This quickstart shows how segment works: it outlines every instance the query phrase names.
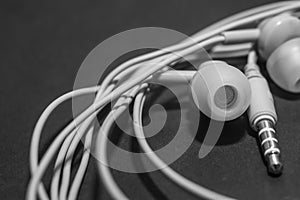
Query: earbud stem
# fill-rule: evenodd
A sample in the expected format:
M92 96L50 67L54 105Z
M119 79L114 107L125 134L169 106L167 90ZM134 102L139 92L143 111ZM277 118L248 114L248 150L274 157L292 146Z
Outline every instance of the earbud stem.
M187 70L170 70L165 72L153 75L153 76L149 81L153 83L177 83L175 84L189 83L192 79L196 72L197 71Z
M227 44L242 43L249 42L253 42L257 40L259 38L260 34L260 30L258 29L246 29L242 30L236 30L223 32L222 34L225 38L225 39L224 43Z

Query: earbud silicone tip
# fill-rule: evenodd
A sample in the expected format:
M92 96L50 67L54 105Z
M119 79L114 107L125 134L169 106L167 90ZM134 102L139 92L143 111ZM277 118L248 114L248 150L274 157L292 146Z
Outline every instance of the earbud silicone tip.
M232 120L240 116L245 112L248 107L250 102L251 92L250 86L248 81L244 74L239 70L231 66L224 62L220 61L208 61L199 66L199 70L195 74L191 82L192 88L192 93L193 99L198 108L207 116L215 120L222 121Z
M292 16L288 14L282 14L266 20L262 22L259 26L260 31L260 35L258 41L258 49L261 56L263 59L267 60L274 50L280 46L280 45L289 40L298 37L300 37L300 20L296 17Z
M270 76L275 83L282 88L290 92L299 93L300 91L300 38L296 38L291 40L290 40L283 44L273 52L267 62L267 70Z

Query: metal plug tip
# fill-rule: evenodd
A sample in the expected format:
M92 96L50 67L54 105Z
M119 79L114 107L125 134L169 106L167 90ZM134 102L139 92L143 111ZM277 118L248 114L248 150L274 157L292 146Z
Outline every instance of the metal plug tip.
M280 159L280 155L278 154L272 154L268 155L268 169L270 173L276 175L280 175L282 173L283 169L283 165Z

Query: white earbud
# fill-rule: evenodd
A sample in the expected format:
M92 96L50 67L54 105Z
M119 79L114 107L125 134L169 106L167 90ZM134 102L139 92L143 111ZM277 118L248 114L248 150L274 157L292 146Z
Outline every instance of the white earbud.
M251 95L251 91L250 86L247 79L243 73L236 68L231 66L224 62L220 61L209 61L202 64L197 72L194 76L191 82L192 88L192 95L195 103L200 110L206 115L211 118L215 120L219 120L223 121L232 120L240 116L245 112L249 105Z
M300 20L297 18L288 14L282 14L266 20L262 22L259 26L260 31L260 35L258 41L258 49L261 57L262 57L266 60L267 60L274 50L280 46L280 45L289 40L298 37L300 37Z
M270 76L277 85L286 90L291 92L298 93L300 92L300 37L288 41L276 49L269 58L267 62L267 69Z
M267 60L267 70L269 74L272 79L278 86L287 91L296 93L300 92L300 20L297 18L288 14L282 14L275 17L266 20L261 23L259 27L261 31L258 41L258 47L260 56Z

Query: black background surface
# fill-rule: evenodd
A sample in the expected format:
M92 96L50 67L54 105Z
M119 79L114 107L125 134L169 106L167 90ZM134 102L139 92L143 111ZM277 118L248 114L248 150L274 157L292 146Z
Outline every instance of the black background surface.
M112 1L81 0L75 1L8 1L0 2L0 18L1 24L0 51L0 79L1 83L0 92L0 119L1 125L0 132L0 199L23 199L29 177L28 161L30 140L34 124L45 107L56 97L72 89L77 70L85 57L96 45L112 35L128 29L147 26L171 28L189 35L202 28L224 17L239 11L271 1L257 0L249 0L157 1L120 0ZM279 119L277 128L285 165L284 174L278 178L270 177L266 172L253 132L248 131L247 118L243 117L226 125L226 129L218 144L208 156L201 160L197 160L197 154L201 143L197 139L186 153L171 166L179 172L198 183L219 192L240 199L278 199L291 200L300 199L300 145L300 103L299 96L285 93L279 89L271 82L271 88L274 93ZM159 172L154 172L147 174L129 174L112 170L114 176L120 186L131 199L197 199L176 186ZM92 160L78 199L110 199L97 176L94 162ZM51 118L42 137L42 153L57 131L71 118L71 103L66 103Z

